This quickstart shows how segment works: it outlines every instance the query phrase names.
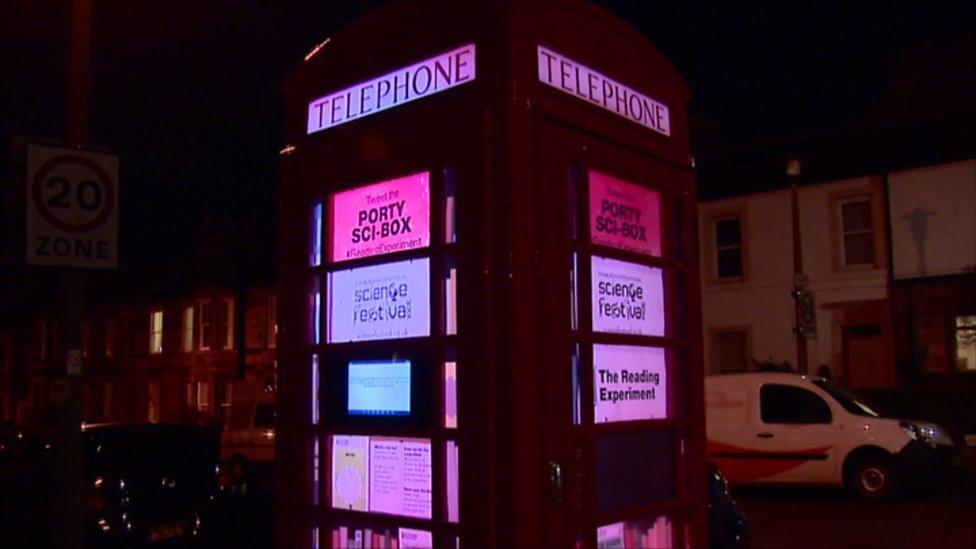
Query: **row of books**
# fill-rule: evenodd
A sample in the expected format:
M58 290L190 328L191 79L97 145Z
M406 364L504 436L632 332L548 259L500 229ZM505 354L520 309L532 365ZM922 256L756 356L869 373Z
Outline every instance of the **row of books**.
M662 549L672 547L673 543L671 521L665 516L661 516L653 521L647 520L640 520L614 524L602 527L598 529L597 549Z
M335 549L430 549L433 545L432 532L405 528L392 529L351 528L342 526L332 530L332 542L331 547Z

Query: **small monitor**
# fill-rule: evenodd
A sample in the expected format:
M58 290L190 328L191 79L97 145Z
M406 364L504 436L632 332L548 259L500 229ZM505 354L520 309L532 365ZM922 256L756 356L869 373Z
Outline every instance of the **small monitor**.
M351 416L409 416L411 411L411 360L384 360L382 361L353 361L348 363L347 413Z
M367 431L377 426L425 428L430 426L431 402L433 398L431 376L433 360L428 349L416 342L392 341L379 341L366 346L357 345L338 349L329 353L322 371L322 399L323 405L322 424L340 429L359 429Z

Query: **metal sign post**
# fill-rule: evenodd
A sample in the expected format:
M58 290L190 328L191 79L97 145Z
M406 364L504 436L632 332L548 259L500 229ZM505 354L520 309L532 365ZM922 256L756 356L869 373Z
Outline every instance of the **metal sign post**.
M63 369L55 372L55 379L67 384L68 392L66 400L55 412L55 459L50 530L54 547L81 548L84 543L84 469L81 426L82 406L81 368L76 359L81 352L82 316L85 288L85 274L75 268L62 271L60 285L60 315L63 337ZM66 173L57 173L64 164L54 164L49 160L42 166L50 176L34 173L29 182L28 203L34 202L33 213L40 215L47 224L70 233L87 224L103 225L102 212L109 211L108 216L113 216L114 205L107 211L104 193L109 182L103 178L99 181L84 177L79 181L72 181L79 172L70 170ZM70 146L82 146L87 143L89 122L91 0L73 0L72 37L70 53L67 138ZM42 229L45 225L34 220L28 222L28 239L32 229ZM38 241L27 241L29 259L31 246L37 251ZM96 211L93 218L84 220L93 213L87 211L89 207ZM74 200L68 201L72 188L75 192ZM111 264L106 267L115 267L114 248ZM102 192L101 200L94 200L98 191ZM31 219L32 210L29 205L27 219ZM59 265L56 261L42 264ZM35 232L33 237L45 236Z

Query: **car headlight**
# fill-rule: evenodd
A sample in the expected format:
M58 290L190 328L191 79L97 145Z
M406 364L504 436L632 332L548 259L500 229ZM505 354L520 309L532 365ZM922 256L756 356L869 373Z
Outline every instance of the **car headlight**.
M954 446L953 441L943 429L936 424L924 422L911 422L903 421L899 423L902 430L912 439L928 443L933 445L950 446Z
M925 438L935 445L948 446L953 446L954 444L952 440L945 431L945 430L933 423L916 423L917 427L921 434Z

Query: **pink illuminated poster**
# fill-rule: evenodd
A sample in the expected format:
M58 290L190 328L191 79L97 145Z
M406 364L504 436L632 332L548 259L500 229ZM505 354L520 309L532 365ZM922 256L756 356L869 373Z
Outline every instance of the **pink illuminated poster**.
M336 262L426 247L430 242L430 196L429 173L425 172L360 187L332 195L329 214L330 261Z
M667 417L667 382L665 352L663 348L653 347L596 344L593 351L594 395L594 422L599 423L646 419L659 419Z
M589 175L590 230L593 243L629 250L660 257L661 246L660 196L657 192L596 171L590 170Z
M662 270L658 268L596 256L591 257L591 273L592 323L594 332L622 333L640 335L663 336L665 327L663 280Z

